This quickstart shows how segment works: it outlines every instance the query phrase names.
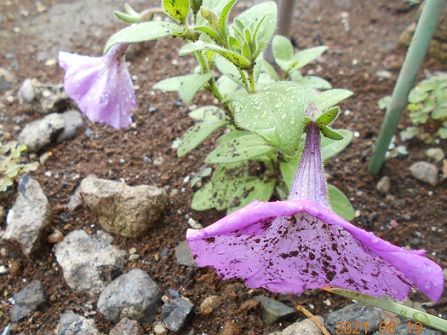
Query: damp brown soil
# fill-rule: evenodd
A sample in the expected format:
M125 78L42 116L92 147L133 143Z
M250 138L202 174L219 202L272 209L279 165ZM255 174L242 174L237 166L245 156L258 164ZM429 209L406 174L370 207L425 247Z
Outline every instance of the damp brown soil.
M238 281L222 281L212 270L191 268L176 264L174 247L184 239L189 216L206 226L224 215L220 211L194 212L189 208L193 190L183 179L203 167L203 159L213 147L213 137L185 158L178 158L171 145L193 122L187 117L188 107L178 102L177 95L154 92L152 87L158 80L188 72L194 62L189 58L180 58L176 51L182 42L178 40L165 40L135 48L129 55L130 69L137 87L138 107L135 113L135 126L128 130L119 132L87 122L88 131L83 131L74 140L53 146L47 150L52 156L33 175L41 184L51 204L54 216L50 226L66 234L79 228L93 234L99 227L96 217L84 207L69 212L65 206L82 178L90 174L109 179L122 180L131 185L152 184L166 188L170 198L166 213L147 234L136 239L115 236L114 244L126 250L135 247L140 258L127 264L121 272L137 267L147 271L165 292L170 288L177 290L196 305L195 313L181 333L186 334L263 334L283 328L294 319L268 326L263 325L260 307L243 303L260 293L269 294L262 290L249 290ZM388 159L379 176L369 176L366 171L373 144L383 118L383 112L377 108L377 100L391 92L404 52L397 44L398 35L417 17L417 10L400 10L383 1L304 1L298 1L291 37L297 47L302 48L324 44L331 47L320 61L309 66L304 70L326 78L334 87L351 89L355 95L342 104L344 114L335 125L357 132L351 145L327 165L328 179L347 194L358 212L354 223L398 245L426 249L429 257L445 268L447 264L446 224L447 196L445 181L434 187L415 180L407 169L413 163L424 158L428 146L420 143L407 144L408 156ZM60 314L68 309L81 314L92 311L85 304L95 305L96 300L86 295L73 293L66 284L49 245L45 244L39 252L27 260L15 247L0 261L11 266L11 272L0 277L0 330L10 322L10 306L8 299L33 279L41 280L48 303L45 308L14 326L14 333L37 334L50 334L56 327ZM44 66L45 60L38 61L36 54L53 46L14 30L18 25L39 15L32 0L0 3L2 37L8 37L5 47L0 53L0 67L11 69L18 79L11 92L15 98L20 82L29 77L56 83L62 81L62 71L56 66ZM292 306L300 303L318 316L346 305L351 301L320 291L311 291L299 297L291 295L270 295ZM14 139L24 124L40 116L14 100L9 102L5 93L0 99L5 108L2 131ZM71 50L86 54L98 54L105 41L93 31ZM224 304L207 317L199 315L198 306L209 294L224 297ZM447 298L445 294L440 302L427 308L430 313L447 317ZM376 184L382 175L391 178L391 191L386 197L377 191ZM114 326L97 314L92 314L100 331L106 333ZM195 101L196 105L213 104L213 99L207 94L200 94ZM443 67L429 58L425 64L425 70L434 71ZM381 70L389 70L391 79L379 78L376 73ZM60 2L47 0L40 2L49 9ZM159 165L145 163L144 156L163 162ZM411 298L422 303L428 299L415 293ZM119 28L112 25L103 32L103 37ZM151 324L143 324L146 333L150 333ZM4 200L2 205L8 207L13 199ZM148 107L155 106L157 111L149 114ZM28 17L20 13L22 9L28 10ZM440 143L445 152L447 143ZM409 122L404 118L401 128ZM297 314L295 319L304 317Z

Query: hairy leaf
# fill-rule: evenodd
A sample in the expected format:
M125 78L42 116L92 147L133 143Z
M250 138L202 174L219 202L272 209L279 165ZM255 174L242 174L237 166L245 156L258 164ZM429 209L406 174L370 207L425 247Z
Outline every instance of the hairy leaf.
M202 74L191 74L183 76L174 77L163 80L154 85L154 89L158 89L167 92L177 91L180 95L181 99L187 103L191 102L199 90L211 79L212 75L211 73L206 73Z
M273 151L272 147L270 146L258 136L250 134L244 136L238 137L220 144L207 156L206 161L208 163L214 163L218 164L227 163L232 163L246 161L271 152Z
M257 93L244 96L234 101L232 105L235 112L235 120L238 125L261 136L269 143L281 151L292 156L298 147L303 129L304 112L313 93L312 89L304 89L295 83L289 82L278 82L270 85Z
M169 17L181 24L183 24L186 20L188 16L189 12L189 0L162 0L162 2L163 8Z
M178 157L182 157L184 156L199 145L210 135L216 130L225 125L227 121L221 120L217 120L211 121L200 122L189 128L187 132L183 135L181 139L181 143L177 150Z
M169 36L174 36L182 34L185 31L182 27L174 23L166 22L149 21L148 22L133 24L119 31L110 37L106 44L104 52L106 53L113 45L120 43L136 43L158 39Z
M333 211L348 221L353 220L355 216L355 212L353 208L351 203L344 193L336 187L330 184L328 186L328 193L330 205Z

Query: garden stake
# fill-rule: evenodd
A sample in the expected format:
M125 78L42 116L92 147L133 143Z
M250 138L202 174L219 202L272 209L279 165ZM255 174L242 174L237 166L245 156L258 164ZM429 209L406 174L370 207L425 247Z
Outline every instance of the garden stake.
M401 70L389 105L377 139L376 146L368 167L368 172L374 175L378 173L383 164L386 153L399 121L402 112L406 106L408 99L409 92L413 86L416 76L419 71L422 62L427 51L436 27L440 19L446 0L427 0L425 4Z
M378 307L383 309L424 324L440 331L447 332L447 320L438 317L416 309L404 305L387 298L376 298L365 295L359 293L341 289L329 288L325 288L326 291L366 304Z

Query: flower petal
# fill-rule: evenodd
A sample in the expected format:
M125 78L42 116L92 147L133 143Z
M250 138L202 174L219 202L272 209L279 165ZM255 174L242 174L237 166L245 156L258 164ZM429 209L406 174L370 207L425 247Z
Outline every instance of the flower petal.
M132 121L131 117L132 111L136 106L135 94L131 78L124 60L122 56L125 50L126 46L121 46L116 48L112 48L109 53L101 57L90 57L62 52L59 55L59 64L65 70L64 85L65 90L70 97L75 101L82 112L92 121L101 123L105 123L117 129L126 128L130 126Z
M329 286L350 289L375 296L391 296L397 299L404 299L414 283L431 298L435 300L440 296L443 288L439 286L439 279L443 280L438 266L418 253L397 247L367 232L355 227L325 208L312 201L300 200L288 200L268 203L256 202L220 220L214 224L200 231L188 230L187 237L198 266L212 266L225 278L242 277L250 288L263 287L275 292L292 293L301 294L304 290ZM418 267L419 277L426 277L424 283L413 276L412 266ZM432 290L423 289L425 283L430 283ZM430 270L424 271L421 265Z

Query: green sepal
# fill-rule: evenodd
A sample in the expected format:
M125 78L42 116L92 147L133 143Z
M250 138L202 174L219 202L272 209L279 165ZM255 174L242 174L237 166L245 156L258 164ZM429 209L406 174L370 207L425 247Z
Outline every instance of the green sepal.
M326 137L330 139L337 140L341 140L343 139L343 135L337 131L329 127L325 126L321 126L319 127L322 134Z
M327 126L331 124L339 115L341 110L338 106L335 106L330 108L324 112L316 119L316 123L321 127L322 126Z

